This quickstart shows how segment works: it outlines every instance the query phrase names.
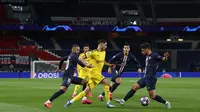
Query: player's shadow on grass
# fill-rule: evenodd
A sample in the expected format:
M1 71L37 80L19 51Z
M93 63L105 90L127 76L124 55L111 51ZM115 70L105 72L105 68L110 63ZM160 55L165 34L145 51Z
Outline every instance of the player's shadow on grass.
M84 108L87 108L88 110L88 106L90 108L101 108L106 106L101 105L97 106L99 105L79 105L78 107ZM78 106L72 106L70 107L68 108L78 108L76 107Z
M166 106L146 106L148 107L139 106L135 107L137 106L121 106L122 110L123 108L128 109L138 109L138 110L142 109L146 109L157 110L161 110L165 109L168 110L168 109L164 107ZM184 109L184 111L188 111L188 112L192 110L195 110L195 109L184 107L172 107L171 109L175 111L176 109L178 111ZM119 106L118 105L118 107L119 107ZM194 111L194 112L195 112L196 111Z

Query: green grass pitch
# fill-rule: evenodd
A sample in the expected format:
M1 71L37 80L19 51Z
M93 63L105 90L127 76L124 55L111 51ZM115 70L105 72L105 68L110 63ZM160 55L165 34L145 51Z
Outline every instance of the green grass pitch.
M170 101L173 109L167 110L164 105L151 100L151 104L147 107L140 106L140 97L144 96L148 96L146 89L142 89L137 92L133 98L126 102L124 106L121 106L114 102L113 103L118 107L114 108L106 108L106 102L101 102L97 100L97 95L103 91L103 85L99 85L92 91L93 95L91 99L94 103L90 105L82 105L80 100L76 102L68 108L64 110L63 106L67 99L71 99L71 96L75 85L71 85L67 93L66 93L57 99L52 103L53 109L48 109L43 106L44 101L46 101L54 92L58 90L61 83L61 79L0 79L0 112L200 112L200 79L184 78L181 79L175 78L171 79L158 79L157 86L157 93L165 99ZM113 95L113 98L123 98L125 94L129 91L131 87L138 79L132 78L128 79L122 79L122 83Z

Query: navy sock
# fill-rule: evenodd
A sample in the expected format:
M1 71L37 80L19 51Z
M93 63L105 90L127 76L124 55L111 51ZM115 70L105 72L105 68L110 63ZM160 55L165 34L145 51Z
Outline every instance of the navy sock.
M61 95L65 93L65 91L64 90L60 90L58 91L52 95L50 99L49 99L51 102Z
M156 95L154 99L155 100L161 103L165 104L166 102L161 96L157 95Z
M110 92L113 93L120 84L118 83L114 83Z
M87 86L87 84L84 84L82 88L82 91L84 91Z
M135 91L131 89L126 95L124 98L125 102L126 101L132 97L135 93L137 91Z

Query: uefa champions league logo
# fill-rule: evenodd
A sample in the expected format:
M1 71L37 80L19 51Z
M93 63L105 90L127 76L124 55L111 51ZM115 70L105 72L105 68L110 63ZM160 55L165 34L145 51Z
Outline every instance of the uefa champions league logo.
M195 27L191 27L187 26L183 29L183 31L190 32L194 32L200 30L200 26Z
M124 28L119 28L119 26L116 26L115 29L114 27L112 31L123 32L130 30L131 31L142 32L142 29L140 27L136 26L128 26Z
M67 25L60 25L53 27L49 27L51 26L47 25L41 30L50 31L54 31L58 30L58 28L64 29L66 31L72 31L72 28Z

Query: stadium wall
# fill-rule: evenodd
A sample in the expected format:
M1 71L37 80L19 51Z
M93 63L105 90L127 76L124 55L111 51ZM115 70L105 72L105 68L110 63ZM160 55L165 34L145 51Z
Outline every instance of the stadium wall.
M62 73L50 72L41 72L34 74L34 75L29 72L0 72L0 78L60 78L62 77ZM168 73L157 72L157 77L161 77L176 78L200 78L200 72L166 72ZM122 77L127 78L135 78L139 77L139 74L136 72L125 72L122 76ZM104 76L109 78L110 77L112 76L106 72L103 73ZM144 75L142 74L141 74L142 76Z

